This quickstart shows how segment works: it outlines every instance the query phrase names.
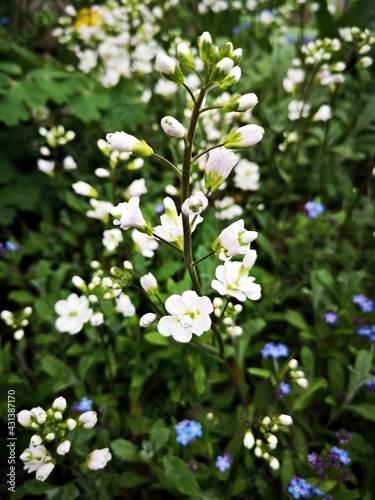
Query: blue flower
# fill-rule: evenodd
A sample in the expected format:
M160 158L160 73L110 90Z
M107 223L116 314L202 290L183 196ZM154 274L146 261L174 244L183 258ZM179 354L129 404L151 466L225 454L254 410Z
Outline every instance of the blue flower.
M311 495L314 496L323 496L324 494L324 492L320 489L318 485L316 485L311 488Z
M294 499L305 498L309 498L310 495L311 485L307 483L304 479L297 477L293 478L292 478L290 483L287 489L289 493L293 496Z
M357 333L362 336L367 336L373 342L375 342L375 325L369 326L365 325L367 326L363 326L357 329Z
M265 358L271 357L275 359L283 357L288 357L289 355L288 347L281 343L268 342L270 343L266 343L264 347L261 352L262 352L262 357Z
M316 218L322 214L326 209L324 205L319 202L311 201L309 201L305 203L304 207L308 217L311 218Z
M82 412L91 411L92 409L92 401L90 400L85 396L81 398L81 400L74 405L75 410L78 411Z
M231 464L231 460L229 455L227 454L226 454L222 456L218 456L216 460L215 465L221 472L225 472L226 470L230 468Z
M197 422L188 420L184 420L175 425L176 435L177 433L176 441L182 445L185 446L192 440L198 437L202 437L202 426Z
M370 380L371 381L366 381L367 392L368 391L370 393L374 393L375 391L375 377Z
M337 447L333 447L330 451L330 454L333 454L337 456L339 460L343 465L347 465L351 463L351 459L349 458L348 453L344 450Z
M285 382L280 382L280 384L276 392L277 397L280 399L291 392L291 389L290 384L289 384Z
M329 311L324 314L324 317L327 324L333 325L337 323L338 319L338 315L332 311Z
M367 313L368 312L372 312L374 309L374 301L362 294L358 294L360 295L354 295L353 299L353 303L357 305L361 308L363 312Z

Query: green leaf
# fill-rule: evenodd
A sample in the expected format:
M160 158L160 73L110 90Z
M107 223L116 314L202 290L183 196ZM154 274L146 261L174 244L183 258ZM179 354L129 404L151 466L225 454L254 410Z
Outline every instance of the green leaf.
M99 110L107 109L110 104L109 96L103 93L96 93L89 91L85 91L74 97L69 100L69 107L75 112L76 116L80 119L85 123L92 121L98 121L101 116Z
M29 292L25 290L17 290L12 292L9 295L9 299L23 305L28 304L32 304L36 297Z
M322 378L317 378L310 382L308 387L295 401L293 406L292 411L300 411L308 406L315 392L316 392L320 389L327 387L327 383L326 379Z
M202 495L202 491L200 489L196 478L193 472L185 461L177 457L169 456L165 456L162 460L166 476L170 482L171 486L175 488L179 492L186 495Z
M369 403L361 403L363 404L353 405L347 405L342 408L349 411L350 411L357 414L370 421L375 422L375 405L373 405Z
M131 471L125 471L117 478L116 479L116 484L118 484L122 487L126 489L131 489L146 483L149 482L149 478L142 476L141 476L135 472Z
M367 377L371 368L372 360L372 356L370 352L362 349L357 354L354 366L351 370L347 394L347 401L351 400L355 394L363 384L364 381Z
M329 359L328 364L328 374L329 382L332 393L341 392L344 388L345 372L341 364L335 359Z
M285 313L285 320L292 325L302 330L307 330L309 327L305 320L303 316L299 311L288 309Z
M292 452L289 450L285 450L281 461L281 475L282 487L285 491L292 477L296 475L295 473L294 464L294 460Z
M152 427L150 433L150 439L152 446L153 450L156 452L160 451L167 443L169 439L170 433L170 429L166 427L164 421L158 419Z
M2 71L8 74L13 75L20 75L22 71L21 67L15 63L7 62L3 61L5 62L0 62L0 71Z
M170 345L170 343L169 339L163 336L158 332L149 332L144 335L145 340L151 344L165 346Z
M121 438L119 438L111 442L110 446L114 454L119 458L126 462L143 462L142 458L139 453L139 449L131 442Z
M262 378L267 378L271 376L272 375L271 371L266 369L254 367L255 368L249 368L247 371L252 375Z

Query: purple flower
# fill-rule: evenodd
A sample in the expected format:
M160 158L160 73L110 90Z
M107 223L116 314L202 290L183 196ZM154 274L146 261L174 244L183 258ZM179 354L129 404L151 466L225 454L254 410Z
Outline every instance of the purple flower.
M276 392L276 396L280 399L291 392L291 389L290 384L283 382L281 382Z
M225 472L226 470L230 468L231 464L231 460L229 455L227 454L222 455L224 456L218 456L216 460L215 465L221 472Z
M265 344L264 348L261 350L263 358L266 358L271 357L275 359L282 357L288 357L289 353L288 349L284 344L280 343L278 343L270 342Z
M329 311L324 314L324 317L327 324L334 325L337 323L338 319L338 315L332 311Z
M311 218L316 218L322 214L326 209L324 205L319 202L311 201L309 201L305 203L304 207L308 217Z
M368 381L366 382L367 392L370 393L370 394L375 392L375 377Z
M188 420L184 420L175 425L176 435L177 433L176 441L182 445L185 446L192 440L198 437L202 437L202 426L197 422Z
M348 444L351 440L352 438L351 434L346 430L344 429L340 429L337 433L336 431L336 435L339 439L339 443L342 445Z
M84 412L93 410L92 409L92 401L90 400L85 396L81 398L82 399L78 402L74 403L73 407L75 411Z
M351 463L351 459L349 458L348 453L344 450L337 447L332 447L329 453L328 459L332 466L333 465L336 469L340 464L347 465Z
M357 305L361 308L363 312L367 313L368 312L372 312L374 309L374 301L362 294L358 295L354 295L353 299L353 303Z

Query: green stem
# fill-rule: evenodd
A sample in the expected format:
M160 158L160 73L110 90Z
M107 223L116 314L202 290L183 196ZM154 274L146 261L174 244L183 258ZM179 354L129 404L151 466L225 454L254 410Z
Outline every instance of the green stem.
M180 248L173 244L169 242L155 233L153 233L153 236L157 239L159 240L178 251L180 253L183 251Z
M196 103L196 99L193 93L189 87L184 83L183 82L183 86L189 94L192 99L194 104Z
M141 295L143 296L148 303L161 317L164 316L164 311L160 310L158 306L152 301L148 295L142 288L137 285L133 283L132 282L129 286L135 290ZM164 309L164 304L163 307Z
M212 250L210 253L199 259L195 261L194 261L192 265L195 266L204 260L215 254L214 250L213 252Z
M224 106L208 106L206 107L201 109L200 112L201 113L205 112L205 111L217 109L220 109Z
M167 312L165 308L165 306L163 302L158 294L156 294L156 297L162 307L165 311L166 312Z
M155 153L154 152L151 156L156 158L163 162L171 168L178 176L181 180L181 173L175 165L165 158Z
M191 163L193 163L202 156L212 150L220 147L224 146L224 143L219 143L219 144L212 146L201 152L194 157L192 158Z
M230 299L228 298L222 311L218 320L216 324L217 327L219 327L223 319L224 315L229 303Z

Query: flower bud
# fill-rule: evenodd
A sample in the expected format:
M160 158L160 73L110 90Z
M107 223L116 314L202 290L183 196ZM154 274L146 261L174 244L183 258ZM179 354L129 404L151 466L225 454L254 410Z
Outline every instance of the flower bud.
M147 313L141 317L139 323L140 327L145 328L149 326L155 321L156 317L157 316L153 313Z
M177 63L170 57L164 54L158 54L156 61L156 69L161 72L162 76L171 81L178 84L182 84L184 81L184 77L182 72Z
M273 470L278 470L280 468L280 464L278 460L274 457L270 460L269 464L270 466Z
M205 62L210 62L212 56L218 52L218 48L212 43L212 39L210 33L208 32L204 32L198 39L199 57Z
M80 423L83 427L87 429L92 428L96 425L97 421L97 413L94 411L88 411L81 414L78 418L78 423Z
M30 445L33 446L37 446L42 444L43 442L43 441L42 437L36 434L32 436L30 440Z
M186 43L181 43L177 45L177 57L180 62L190 70L195 69L195 61L194 56L192 50L188 47Z
M59 411L63 412L66 409L67 405L66 399L63 397L59 397L55 399L52 405L52 408Z
M296 383L301 387L306 389L308 387L309 383L308 379L304 378L300 378L296 380Z
M70 431L75 429L77 425L77 423L74 419L70 418L65 421L65 422L67 429L70 430Z
M140 278L140 282L142 287L145 291L151 295L156 295L158 292L158 284L156 278L151 274L153 273L148 273Z
M298 366L298 362L295 358L291 359L288 363L289 368L293 370L295 370Z
M224 112L228 112L233 111L242 112L247 110L251 110L258 102L258 99L255 93L249 93L241 96L232 98L229 102L224 105L222 109Z
M293 422L292 417L288 415L284 414L280 414L278 418L279 423L283 425L288 426L292 424Z
M213 81L216 81L221 82L229 73L232 69L234 65L232 60L228 57L224 57L223 59L218 62L212 71L210 79Z
M177 120L174 117L170 116L167 116L163 117L160 123L164 133L170 137L181 139L186 135L186 131L183 125Z
M48 477L54 468L55 464L51 462L47 463L45 463L38 468L36 472L36 479L40 481L45 481Z
M186 215L192 215L199 214L208 207L208 200L204 194L200 190L195 194L185 200L181 207L181 211Z
M45 436L45 440L49 442L53 441L55 438L56 437L54 433L52 432L49 433Z
M222 81L219 87L219 89L223 91L228 89L238 82L241 77L241 70L239 66L235 66Z
M133 136L124 132L117 132L113 133L106 134L106 139L110 145L113 150L118 151L122 151L134 154L138 156L145 157L151 156L153 154L153 150L144 140L140 140Z
M246 448L248 449L252 449L255 443L254 436L250 429L245 434L243 443Z
M62 455L63 455L67 454L70 450L71 444L69 440L66 440L59 444L56 450L57 454Z
M264 129L258 125L250 124L251 125L246 125L230 132L223 140L225 148L230 149L238 149L255 145L262 140L264 133Z
M89 184L83 181L78 181L72 185L73 189L74 190L76 194L78 194L82 196L88 196L94 198L98 197L98 193L96 189L95 189Z

